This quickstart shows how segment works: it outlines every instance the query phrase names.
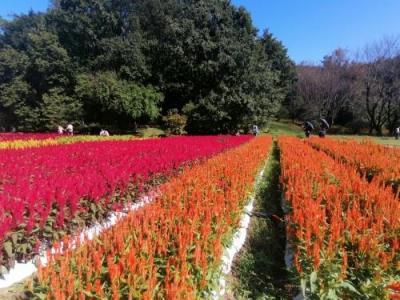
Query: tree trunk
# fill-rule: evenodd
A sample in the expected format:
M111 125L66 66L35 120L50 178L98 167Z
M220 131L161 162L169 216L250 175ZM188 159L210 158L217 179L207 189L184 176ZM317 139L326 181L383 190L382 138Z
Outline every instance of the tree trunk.
M377 135L380 136L382 136L382 126L375 126L375 130Z
M369 132L368 130L369 135L372 135L374 127L373 126L372 121L370 121L369 124Z

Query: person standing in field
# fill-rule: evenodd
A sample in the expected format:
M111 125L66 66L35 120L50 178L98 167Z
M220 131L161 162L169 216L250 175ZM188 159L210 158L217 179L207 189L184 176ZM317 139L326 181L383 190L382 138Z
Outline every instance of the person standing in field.
M320 119L320 126L319 137L324 138L326 135L327 130L331 127L330 126L329 124L325 119L321 118Z
M72 124L68 124L66 128L66 130L67 134L72 136L74 131L73 126Z
M253 135L256 136L259 134L259 129L257 125L255 123L252 128Z
M395 130L395 138L398 139L400 138L400 127L397 127Z
M60 125L58 125L58 129L56 130L58 130L58 134L61 135L64 133L64 128Z
M106 137L110 136L109 132L107 130L101 129L100 134L100 136L105 136Z
M311 134L311 133L314 128L313 124L310 122L308 121L303 124L303 128L305 135L306 138L309 138Z

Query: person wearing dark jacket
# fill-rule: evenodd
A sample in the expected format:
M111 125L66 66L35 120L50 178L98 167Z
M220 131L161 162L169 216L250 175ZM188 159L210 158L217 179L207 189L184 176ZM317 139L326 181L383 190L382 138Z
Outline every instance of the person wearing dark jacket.
M325 119L321 118L320 121L320 126L319 137L324 138L326 135L326 133L330 126L328 122Z
M310 137L311 133L314 128L313 124L310 122L308 121L303 124L303 128L306 138Z

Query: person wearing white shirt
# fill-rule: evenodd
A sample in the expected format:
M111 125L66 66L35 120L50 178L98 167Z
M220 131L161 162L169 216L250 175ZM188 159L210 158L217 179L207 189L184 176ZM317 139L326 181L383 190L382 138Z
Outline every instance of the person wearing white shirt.
M67 134L69 135L73 135L73 125L72 124L68 124L66 128Z
M258 135L259 131L259 130L258 126L254 124L252 128L253 135L256 135L254 136Z
M100 134L100 136L105 136L106 137L110 136L109 132L107 130L101 129Z

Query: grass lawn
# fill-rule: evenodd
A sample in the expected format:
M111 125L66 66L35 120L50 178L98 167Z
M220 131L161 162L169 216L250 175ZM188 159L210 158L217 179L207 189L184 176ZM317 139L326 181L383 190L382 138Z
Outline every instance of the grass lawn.
M284 135L303 137L304 133L301 127L291 121L283 120L278 121L274 120L269 122L268 126L261 131L275 136Z
M145 127L147 128L142 128L138 129L138 135L141 137L146 138L157 137L165 134L165 133L162 129L154 127Z
M270 134L275 136L284 135L296 136L300 137L304 137L304 132L300 126L288 120L282 120L278 121L274 120L269 123L267 127L262 130L262 132ZM328 130L328 136L333 138L344 139L353 139L361 141L365 139L369 139L377 143L392 146L400 146L400 138L398 141L393 137L389 137L385 136L383 137L363 135L330 135Z
M270 218L257 217L252 216L249 230L245 245L235 258L231 276L227 278L228 286L228 297L225 299L292 299L297 293L296 287L297 279L291 272L286 269L283 252L285 252L286 238L285 228L284 224ZM283 216L281 205L282 192L279 181L280 169L280 154L278 146L275 141L267 164L263 178L257 189L254 209L253 213L257 212L272 215Z
M387 145L400 147L400 139L398 140L397 140L393 137L380 137L376 136L358 135L336 135L332 136L332 137L340 139L347 139L364 140L366 139L371 140L377 143Z

